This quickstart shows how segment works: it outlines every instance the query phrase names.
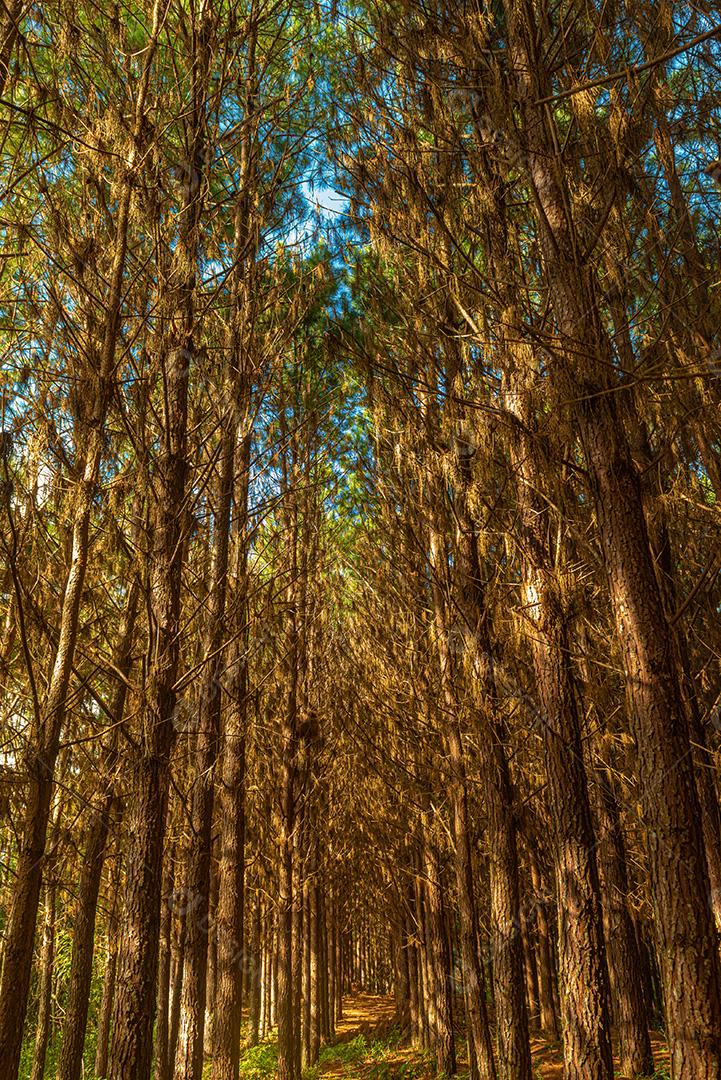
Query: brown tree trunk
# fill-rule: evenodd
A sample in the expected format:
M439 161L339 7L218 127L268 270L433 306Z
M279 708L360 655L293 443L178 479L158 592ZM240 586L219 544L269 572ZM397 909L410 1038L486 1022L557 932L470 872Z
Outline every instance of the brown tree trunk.
M190 845L186 861L189 875L187 884L188 896L192 903L192 917L188 920L178 1049L174 1069L175 1080L200 1080L203 1066L206 1002L215 767L218 749L221 702L221 676L223 653L225 603L227 582L231 497L233 477L235 424L232 417L225 420L214 520L214 547L208 605L209 615L205 646L206 666L200 693L199 724L196 745L196 773L192 793ZM227 1080L234 1076L238 1065L233 1063L233 1048L236 1062L239 1051L239 1001L234 1012L226 1014L218 1030L223 1046L213 1072ZM225 863L221 870L225 885L236 886L236 866L231 867L231 879L225 876ZM221 945L236 953L235 940L226 940ZM225 748L231 753L239 753L238 738L230 735L236 746ZM243 819L242 802L235 811ZM239 904L242 912L242 888Z
M591 787L596 820L609 969L615 1020L619 1043L619 1061L622 1075L630 1077L649 1076L654 1072L646 998L642 976L643 971L635 929L628 905L629 889L625 845L612 777L602 761L595 768L595 782Z
M537 1031L540 1027L540 1006L538 972L536 953L536 942L534 936L534 923L522 905L521 912L521 931L524 947L524 962L526 981L526 994L528 1006L529 1024L530 1029Z
M469 481L467 456L460 455L459 465L462 479L457 496L457 556L461 580L459 608L464 622L456 641L467 641L482 699L479 714L481 760L488 818L488 846L490 854L491 944L499 1054L499 1075L505 1080L531 1080L532 1072L527 1010L524 986L523 945L520 929L520 903L519 870L514 803L502 728L497 715L497 696L482 587L481 569L473 523L467 511L465 489ZM441 551L439 536L434 533L431 538L436 616L448 714L452 718L455 711L451 672L453 661L441 587L447 575L447 562ZM451 718L452 730L449 737L449 757L452 774L454 809L465 781L460 731Z
M709 903L710 889L690 745L675 653L660 598L640 505L640 490L608 413L599 421L594 416L586 431L586 450L594 466L597 514L628 685L632 726L638 750L641 803L646 821L659 955L674 1079L692 1075L701 1079L721 1077L721 975L717 958L716 935ZM678 995L681 984L687 992Z
M156 742L155 747L147 747L145 756L137 763L129 819L130 836L126 854L126 876L113 1022L113 1034L109 1075L114 1080L149 1080L152 1062L152 1041L160 925L160 902L162 879L162 839L164 835L167 799L169 735ZM158 706L152 721L156 730L171 723L174 696L156 685L154 698Z
M124 924L119 957L110 1072L111 1080L149 1080L152 1066L152 1048L159 941L163 851L168 794L170 753L174 737L180 645L181 588L184 553L184 524L187 469L188 384L195 329L195 296L201 211L203 207L204 184L186 186L177 242L162 299L173 331L159 358L163 379L160 444L155 461L149 554L148 669L143 689L144 707L141 740L136 755L124 898ZM205 161L207 84L213 11L205 0L201 0L193 42L188 118L190 159L193 163ZM200 919L189 918L185 927L193 946L193 973L197 972L197 933L203 933ZM204 866L187 868L188 883L194 887ZM199 798L205 798L205 783L201 783ZM200 825L200 813L193 822L196 828ZM192 1067L197 1069L197 1052ZM199 1053L202 1062L202 1038Z
M243 686L227 712L220 793L221 821L220 885L217 924L217 976L215 1011L218 1021L214 1029L213 1080L235 1080L239 1065L243 969L250 959L244 941L244 916L245 812L244 808L245 758L245 704L247 691L245 687L245 656L238 656L238 662L244 669L241 678ZM253 980L253 993L256 993L257 975Z
M252 931L250 958L250 990L248 1032L248 1045L252 1047L258 1044L259 1039L262 973L261 920L261 901L260 894L256 892L252 907Z
M319 885L319 914L320 922L319 926L320 948L320 1036L322 1045L328 1045L331 1040L331 1032L329 1002L329 965L328 946L327 897L325 875L321 874Z
M306 905L307 880L305 874L305 832L307 820L305 806L300 806L298 813L299 820L295 832L293 856L293 985L295 1048L295 1071L300 1076L308 1055L308 1046L305 1021L306 981L304 939L307 935L307 918Z
M132 651L139 594L138 580L134 577L128 597L115 668L121 675L110 710L112 729L101 767L102 782L105 788L91 814L73 924L73 945L66 1014L57 1074L58 1080L80 1080L81 1075L91 987L97 905L113 808L117 799L113 774L116 766L118 729L123 720L127 691L126 679L132 667Z
M236 544L234 578L240 594L236 599L238 626L231 658L220 792L221 858L219 870L219 934L218 1009L223 1018L213 1042L213 1080L236 1080L239 1064L242 987L245 816L244 803L248 631L247 566L248 471L250 466L248 325L248 290L252 287L251 194L254 160L251 151L251 122L244 124L234 228L235 263L231 281L231 319L225 343L231 369L225 383L229 407L224 419L214 529L214 549L206 649L208 664L202 695L198 752L198 777L194 790L193 818L195 842L193 888L199 900L198 916L189 929L180 1051L176 1067L176 1080L199 1080L202 1074L207 970L211 843L214 797L213 772L218 751L229 551L234 478L238 476L233 529ZM251 18L246 79L246 114L252 115L255 95L255 49L257 18Z
M217 932L218 916L219 876L217 863L211 857L211 868L208 921L209 925L208 936L207 983L205 1015L206 1013L204 1048L204 1056L212 1058L215 1041L215 1032L214 1023L216 1014L217 976L217 954L218 936ZM244 991L245 967L243 956L239 955L237 961L240 967L241 999Z
M45 887L45 907L40 964L38 1015L34 1046L31 1080L43 1080L50 1034L52 1006L52 996L55 955L56 909L57 882L54 868L49 867L49 875Z
M437 850L426 834L427 822L423 837L423 869L424 873L423 904L427 961L428 965L432 1039L438 1073L449 1076L456 1072L455 1043L453 1029L453 1009L450 958L445 928L440 862Z
M440 587L441 559L439 537L433 532L431 540L431 560L434 577L433 589L439 653L447 715L444 727L451 777L451 795L455 874L460 918L460 936L467 1032L470 1053L481 1080L493 1080L496 1075L493 1047L485 1000L485 982L477 951L477 916L474 896L464 757L456 703L452 685L452 659L449 648L450 634L446 623L444 602Z
M609 377L614 367L590 272L579 253L583 250L568 208L572 202L560 165L548 115L533 102L550 92L550 78L534 49L535 19L529 6L521 13L508 6L509 34L528 149L527 168L536 199L544 265L557 319L559 339L553 375L561 390L577 403L574 413L583 445L628 692L631 724L638 754L641 803L647 827L651 880L673 1076L713 1080L721 1076L721 975L696 786L678 662L651 553L638 474L634 466ZM588 359L579 369L578 356Z
M283 737L283 756L280 787L281 793L281 820L278 892L277 939L277 1015L278 1037L278 1080L296 1080L296 1055L294 1039L301 1035L295 1029L293 950L293 837L295 826L295 804L297 741L297 635L293 613L291 613L290 688Z
M106 847L112 794L105 805L97 811L97 817L91 822L84 854L78 897L73 923L73 945L69 988L58 1069L58 1080L79 1080L81 1074L91 985L97 903Z
M337 967L336 990L336 1023L343 1021L343 997L345 989L345 967L343 947L343 934L340 923L340 909L337 914L339 919L336 930L336 963Z
M328 907L327 948L328 976L328 1011L329 1041L335 1041L336 1011L336 992L337 970L336 935L337 926L336 921L336 896L333 882L330 889Z
M291 751L286 750L287 757L284 765L282 785L283 795L283 827L278 889L277 978L278 1073L278 1080L295 1080L295 1047L294 1040L297 1034L294 1029L292 930L292 853L293 805L293 775Z
M25 5L24 0L10 0L3 4L3 11L0 17L0 97L4 96L6 85L8 81L10 65L15 44L17 39Z
M173 910L173 902L175 871L175 853L172 848L166 854L164 862L159 955L154 1056L154 1080L168 1080L170 1075L169 1054L169 1035Z
M523 597L540 708L536 721L541 730L548 781L549 806L554 825L554 863L558 924L558 953L565 1077L569 1080L609 1080L613 1076L608 979L594 833L582 749L581 734L568 640L568 630L559 589L564 553L551 547L548 504L536 494L544 489L544 474L538 460L540 450L529 434L533 421L518 371L510 374L507 396L511 412L518 420L509 449L518 484L518 498L525 554ZM506 311L503 323L511 332L516 323L513 311Z
M0 994L0 1080L17 1080L32 964L32 954L55 769L77 643L80 610L90 545L90 523L104 448L104 425L112 391L126 258L132 183L145 110L151 68L159 27L160 4L155 4L150 42L144 52L144 68L138 84L133 125L133 139L128 170L119 195L115 241L106 306L99 370L87 373L92 383L93 408L89 424L79 424L75 434L82 452L77 501L73 519L70 563L62 596L57 643L44 699L36 705L27 754L28 787L16 871L16 886L6 932ZM17 13L14 8L8 13L11 22L5 26L4 48L8 48L8 36L17 33ZM0 54L0 63L7 63L5 56ZM0 74L7 77L7 67Z
M531 856L531 877L534 899L534 911L538 940L538 962L540 1013L541 1029L554 1040L559 1040L558 1012L556 1006L556 974L552 941L547 908L548 900L536 859Z
M554 855L558 912L558 947L565 1076L579 1080L610 1080L613 1074L607 977L600 897L593 831L573 685L569 670L569 656L562 616L555 598L546 588L540 576L536 575L529 593L536 610L532 645L537 684L543 712L542 723L551 812L555 823Z
M409 981L409 1014L411 1037L411 1041L414 1046L419 1046L422 1042L422 1023L420 1011L418 984L418 954L416 940L416 935L412 919L406 915L405 926L410 928L406 930L408 977Z
M181 1001L185 952L186 929L188 914L186 903L181 903L173 920L173 929L171 959L171 972L169 1006L167 1064L168 1075L172 1075L175 1060L179 1034Z
M319 895L316 839L312 838L311 842L313 846L309 871L309 924L308 928L310 965L308 990L309 998L309 1044L308 1061L310 1066L315 1065L319 1056L321 1034L320 995L320 981L321 975L319 901Z
M71 560L63 594L58 641L46 695L31 725L26 765L28 775L24 819L21 827L12 904L6 928L0 989L0 1080L17 1080L32 966L33 949L56 764L77 639L80 608L88 556L90 519L100 460L99 437L87 452L80 489L79 506L73 525Z
M111 1024L115 992L119 927L118 910L118 900L120 888L121 856L116 852L113 870L110 881L110 908L107 921L107 947L105 960L102 995L98 1019L95 1065L95 1075L102 1079L107 1075Z

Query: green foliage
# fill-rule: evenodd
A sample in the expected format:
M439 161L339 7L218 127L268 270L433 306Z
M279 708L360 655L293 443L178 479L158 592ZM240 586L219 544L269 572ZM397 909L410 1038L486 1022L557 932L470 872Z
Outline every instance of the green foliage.
M264 1041L244 1052L240 1058L239 1073L245 1080L263 1080L267 1077L274 1076L277 1068L278 1052L277 1041Z
M426 1055L417 1051L409 1052L404 1049L405 1058L398 1060L398 1052L403 1042L403 1035L396 1027L381 1036L369 1039L363 1034L357 1035L354 1039L324 1048L321 1052L317 1067L305 1073L305 1080L314 1080L318 1076L331 1071L349 1080L361 1077L365 1080L411 1080L429 1074L429 1062Z

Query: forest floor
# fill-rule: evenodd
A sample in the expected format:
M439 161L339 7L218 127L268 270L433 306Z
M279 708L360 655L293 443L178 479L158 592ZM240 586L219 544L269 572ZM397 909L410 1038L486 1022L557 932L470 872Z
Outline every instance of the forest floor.
M322 1048L318 1065L303 1073L303 1080L320 1080L325 1077L341 1080L426 1080L433 1075L430 1058L423 1052L408 1045L394 1025L394 1003L392 998L367 994L357 994L343 1000L344 1019L338 1024L336 1042ZM537 1080L562 1080L563 1074L560 1046L534 1037L532 1043L534 1074ZM275 1066L275 1044L266 1043L245 1054L241 1066L242 1080L270 1080ZM668 1076L666 1051L660 1036L653 1034L652 1041L658 1071L654 1075L659 1080ZM459 1080L468 1075L465 1041L461 1032L457 1034Z

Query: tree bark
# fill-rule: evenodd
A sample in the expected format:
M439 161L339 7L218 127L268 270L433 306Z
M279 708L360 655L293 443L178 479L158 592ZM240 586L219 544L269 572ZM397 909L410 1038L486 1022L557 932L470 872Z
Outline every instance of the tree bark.
M152 1066L152 1048L159 941L162 862L168 794L170 754L174 738L180 646L181 585L185 550L184 525L187 471L188 384L195 329L195 296L201 214L204 200L204 185L187 185L182 202L181 222L163 300L165 315L172 328L159 357L163 380L160 443L154 476L149 555L149 663L145 682L142 734L135 762L135 795L131 809L125 885L124 926L119 957L110 1072L111 1080L149 1080ZM206 133L206 103L211 30L215 16L207 0L200 0L193 42L188 119L190 159L195 164L205 161ZM186 930L195 944L202 920L187 919ZM188 884L193 884L193 867L188 867Z
M54 867L50 866L48 870L49 875L45 887L45 907L40 965L38 1016L34 1046L31 1080L43 1080L51 1026L53 978L55 957L56 909L57 881Z
M114 865L110 881L110 908L107 919L107 945L101 1002L98 1019L95 1073L97 1077L103 1078L107 1075L112 1011L114 1003L118 947L119 923L117 907L120 888L121 856L116 852Z
M66 1014L58 1066L58 1080L80 1080L81 1075L91 987L97 905L113 809L117 801L116 785L113 776L116 767L118 730L123 721L127 691L126 680L132 667L132 650L140 586L135 575L128 595L115 668L121 674L110 710L112 729L101 766L102 789L96 806L91 812L73 925L73 945Z
M423 907L425 931L425 940L429 979L432 1048L435 1054L437 1071L449 1077L456 1072L456 1060L453 1027L453 1010L450 960L445 927L440 862L437 851L425 831L430 827L426 822L423 835L422 862L424 875L423 888Z
M159 956L154 1057L154 1080L168 1080L170 1075L169 1050L170 1006L174 883L175 877L175 853L172 849L166 853L164 861Z
M262 973L261 920L261 899L259 893L256 892L252 906L252 930L250 960L250 974L251 978L250 987L249 1013L248 1026L248 1045L252 1047L258 1044L259 1039Z
M596 821L609 968L615 1019L619 1043L619 1062L622 1075L634 1078L652 1075L654 1070L646 998L642 976L643 969L635 929L628 906L629 888L625 845L613 780L603 761L597 761L594 772L595 782L591 786Z
M558 1040L560 1036L556 1003L556 975L552 941L547 910L548 900L536 860L532 856L531 863L531 877L534 899L534 910L538 939L538 950L539 962L538 967L541 1029L554 1040Z
M577 403L574 412L585 456L628 692L631 725L638 753L640 796L647 828L651 882L673 1078L716 1080L721 1074L721 976L715 927L709 901L710 885L679 668L671 629L666 618L648 537L640 485L609 378L614 367L590 269L579 255L582 247L568 208L572 203L559 161L547 114L534 101L550 92L550 78L534 49L535 20L529 6L520 13L507 7L510 42L528 151L526 165L536 201L544 266L560 334L552 375L560 390ZM588 358L580 367L578 357Z
M525 389L516 384L507 396L518 424L511 447L512 460L519 484L518 494L525 549L523 594L541 713L537 718L543 740L551 812L554 824L554 862L558 918L558 950L565 1077L569 1080L611 1080L613 1075L608 984L596 851L565 618L558 590L558 573L552 560L563 556L548 549L548 507L535 494L543 489L542 471L537 464L538 449L527 435L531 421L524 399ZM515 325L510 316L506 325Z
M130 158L119 196L115 240L98 369L86 372L93 388L93 409L86 423L79 424L75 434L82 451L80 475L73 518L70 563L62 595L58 637L46 693L34 716L27 755L28 788L16 870L16 887L5 936L5 946L0 991L0 1080L15 1080L18 1072L31 973L33 946L55 770L77 642L80 610L90 547L90 524L104 448L104 426L112 392L128 238L128 232L134 168L137 161L151 68L159 27L160 4L155 2L150 42L144 52L144 64L135 101ZM16 31L17 19L11 10L11 34Z

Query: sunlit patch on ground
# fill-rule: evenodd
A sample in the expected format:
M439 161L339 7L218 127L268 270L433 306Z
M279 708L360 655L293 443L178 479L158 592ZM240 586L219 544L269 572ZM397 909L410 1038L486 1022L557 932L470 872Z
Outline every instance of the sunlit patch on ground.
M334 1044L322 1048L318 1065L304 1073L304 1080L317 1080L321 1077L337 1077L343 1080L425 1080L434 1074L431 1060L427 1054L408 1045L394 1025L394 1001L388 997L359 993L344 1000L343 1020L337 1024L337 1037ZM534 1036L532 1043L534 1073L537 1080L563 1080L561 1046ZM273 1075L277 1058L275 1043L266 1043L244 1055L241 1072L245 1080L262 1080ZM656 1033L652 1037L658 1080L667 1076L668 1055L662 1040ZM461 1033L457 1041L459 1076L462 1080L469 1074L464 1041ZM622 1074L617 1072L618 1080L622 1080Z

